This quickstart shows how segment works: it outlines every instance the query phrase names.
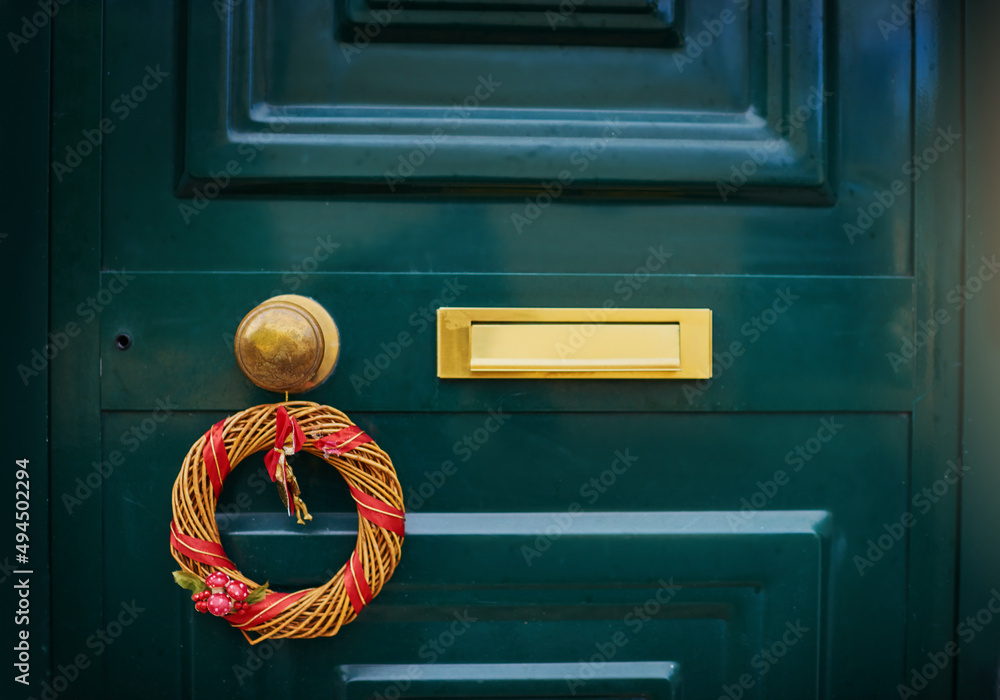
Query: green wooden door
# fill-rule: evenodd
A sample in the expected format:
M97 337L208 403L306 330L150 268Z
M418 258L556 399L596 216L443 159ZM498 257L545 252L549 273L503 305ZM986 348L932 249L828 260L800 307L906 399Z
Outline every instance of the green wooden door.
M156 2L68 3L53 20L51 330L75 321L81 331L51 364L52 688L78 697L240 697L431 698L631 697L708 698L893 697L927 658L955 637L960 321L952 295L962 282L960 8L929 0L913 15L889 1L688 0L538 3L335 0ZM313 296L333 314L343 339L336 374L308 398L343 409L392 455L408 501L402 565L376 601L334 638L249 645L227 624L200 614L173 583L167 541L171 486L188 447L213 423L244 407L277 400L245 380L232 357L232 334L243 315L259 301L283 292ZM442 306L711 308L715 372L710 380L443 380L436 378L435 310ZM351 554L357 517L344 484L319 462L295 462L315 520L304 529L284 516L259 459L250 458L229 480L218 511L226 549L247 574L284 591L324 582ZM922 697L951 697L954 666L948 665L919 689Z

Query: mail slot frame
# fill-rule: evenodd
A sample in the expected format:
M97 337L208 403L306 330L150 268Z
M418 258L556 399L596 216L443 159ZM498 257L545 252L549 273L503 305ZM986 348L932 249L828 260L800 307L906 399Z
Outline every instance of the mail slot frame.
M702 379L712 377L712 314L711 309L559 308L442 307L437 310L437 375L443 379ZM549 371L531 370L471 371L471 326L477 324L554 324L623 323L678 324L680 336L680 368L667 370L639 370Z

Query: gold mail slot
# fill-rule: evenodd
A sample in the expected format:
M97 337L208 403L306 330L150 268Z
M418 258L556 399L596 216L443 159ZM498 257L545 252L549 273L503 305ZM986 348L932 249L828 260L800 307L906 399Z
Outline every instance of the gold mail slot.
M640 378L680 379L711 377L711 311L706 309L442 308L438 310L438 377L443 378Z
M472 372L493 371L542 371L565 372L616 370L633 372L647 370L675 371L680 369L679 324L575 324L565 323L543 324L510 324L473 324L470 329L470 368Z

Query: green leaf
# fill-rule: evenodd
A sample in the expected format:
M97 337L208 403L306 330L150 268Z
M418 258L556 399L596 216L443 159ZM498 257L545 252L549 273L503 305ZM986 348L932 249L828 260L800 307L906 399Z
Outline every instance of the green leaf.
M185 571L173 571L174 581L181 587L192 591L196 593L204 592L208 588L205 584L202 579L195 575Z
M246 604L251 605L263 600L268 592L268 582L266 582L261 586L251 591L246 599Z

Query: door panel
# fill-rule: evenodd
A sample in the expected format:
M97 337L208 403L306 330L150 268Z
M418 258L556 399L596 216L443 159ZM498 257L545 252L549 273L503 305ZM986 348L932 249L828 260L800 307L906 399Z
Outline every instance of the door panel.
M219 17L208 5L192 5L190 17L175 18L169 7L120 6L109 15L107 109L143 75L142 65L175 65L186 84L168 80L148 97L156 106L116 125L117 138L106 143L109 171L129 174L106 182L106 254L109 267L134 269L293 270L314 252L317 237L337 243L335 268L357 271L622 272L637 268L633 255L669 237L672 273L907 275L913 271L910 191L863 232L864 254L845 233L844 223L854 224L875 193L888 190L911 157L910 38L901 30L882 40L879 6L846 4L835 18L824 17L821 3L750 3L688 70L674 65L679 50L580 47L572 69L561 65L557 79L536 74L560 48L491 45L478 48L501 86L480 106L459 119L449 112L476 87L479 73L450 88L446 79L467 62L468 47L374 44L348 65L334 40L333 3L292 4L271 21L246 1ZM255 56L272 56L275 41L284 50L314 51L313 57L279 65L264 95L249 94L251 69L243 64L255 47L235 37L251 21L284 35L259 38ZM604 93L632 74L647 87L629 87L630 96L651 92L649 74L611 62L607 52L665 63L660 103L627 107ZM750 48L698 77L692 90L704 102L690 102L677 83L731 49L740 33L758 38L766 21L775 46ZM372 93L355 96L330 89L337 78L315 78L329 64ZM691 3L690 33L727 9L725 2ZM746 97L729 105L710 95L715 86L731 79L743 84ZM201 243L221 228L238 232L247 245L205 248ZM389 193L390 207L375 206L375 199L299 198L301 194ZM134 43L134 29L151 11L168 30ZM384 176L416 152L423 161L402 184ZM357 77L387 47L408 55ZM174 233L160 245L147 245L165 233L147 225L154 211ZM609 139L601 136L610 113L622 122L621 134ZM837 51L824 47L823 32L842 25ZM450 70L421 70L427 55L447 59ZM548 205L541 183L563 187L557 206ZM790 57L775 48L789 31L808 34L790 43ZM435 133L437 119L444 133L425 157L419 144ZM154 156L171 167L136 170L134 162ZM301 110L270 128L273 109ZM610 195L599 209L588 205L595 189ZM578 232L592 229L617 235L595 235L581 247ZM840 72L850 75L851 90L834 90ZM189 52L178 55L172 44L187 35ZM524 89L544 90L549 107ZM413 191L436 195L432 201L412 199ZM771 201L777 208L731 205ZM831 94L817 106L812 89ZM739 120L755 123L756 134L736 124ZM520 71L500 72L508 58ZM583 93L566 81L587 80ZM696 200L723 203L728 206L691 205ZM297 93L285 96L283 84L296 85ZM399 66L421 71L419 80ZM838 115L864 114L864 121Z
M344 0L245 1L212 3L107 2L101 18L68 7L59 36L103 51L78 90L95 101L83 113L113 120L99 159L59 182L54 200L63 222L54 239L68 242L74 202L88 217L75 251L98 250L88 269L55 289L53 324L73 315L81 297L116 287L90 339L100 384L61 368L53 379L78 389L84 416L56 415L53 460L74 465L54 480L54 492L71 491L95 461L116 465L94 498L53 511L68 563L85 536L99 543L105 571L81 612L56 599L71 626L55 634L54 659L70 659L91 626L108 624L133 597L144 611L100 658L105 671L84 681L112 696L197 697L574 697L888 697L922 656L953 637L955 493L950 491L897 538L895 525L957 455L957 320L911 354L905 350L957 282L952 151L916 182L906 172L955 115L915 96L940 90L934 30L955 32L955 19L931 0L925 17L884 32L892 2L691 1L582 7L549 37L544 3L406 3L405 8ZM304 398L344 409L391 454L406 495L408 524L401 565L378 599L334 638L248 645L238 633L195 612L167 575L170 489L185 451L212 423L247 406L277 400L242 377L232 355L232 332L249 308L280 292L310 295L329 308L341 332L341 359L331 380ZM439 380L435 373L435 309L441 306L712 308L715 376L705 381ZM320 462L296 456L296 470L315 520L305 529L286 519L256 456L236 469L218 505L224 546L245 572L282 590L319 584L349 556L357 518L345 485ZM122 99L147 75L164 76L124 116ZM69 459L74 419L101 437ZM54 129L57 155L87 123L78 118ZM482 79L499 83L464 115L454 113ZM925 694L949 696L949 670ZM59 78L55 109L77 94ZM383 10L395 18L383 26L359 21Z
M869 684L891 683L903 649L902 626L869 626L872 619L902 619L905 603L896 593L905 582L905 551L898 545L861 578L851 557L866 550L872 524L885 513L905 511L904 474L887 468L910 441L906 415L836 414L831 421L839 435L799 469L787 465L786 447L807 442L829 416L810 414L595 414L580 418L558 413L510 414L495 435L474 452L462 451L462 438L482 428L486 414L358 413L358 423L392 454L407 492L408 530L405 562L364 617L331 639L283 641L274 658L310 670L311 684L348 682L351 675L338 664L377 664L394 681L408 678L390 667L418 667L409 676L432 678L439 659L467 682L489 681L506 664L542 663L568 666L559 694L570 695L577 680L590 692L590 657L627 663L657 659L671 662L676 683L695 698L718 694L722 681L770 667L766 655L792 626L786 666L757 680L763 697L793 694L817 682L821 638L828 635L838 669ZM235 472L219 506L224 546L247 574L288 590L321 583L348 558L356 535L356 520L346 488L320 461L298 460L296 469L311 511L319 514L307 533L285 517L260 464L252 458ZM105 530L128 533L107 556L108 570L147 569L164 555L149 548L137 523L169 520L170 469L152 479L143 457L183 452L205 425L226 415L200 412L170 418L170 434L158 435L108 481ZM193 612L183 594L176 605L156 606L143 623L177 630L156 637L151 650L187 664L181 648L191 650L192 675L185 693L216 687L211 680L248 664L248 648L214 620ZM147 670L125 649L112 677L122 693L145 684ZM104 425L120 450L119 437L150 414L115 411ZM594 485L624 451L635 462L608 486ZM449 646L433 646L457 617L476 619ZM169 601L174 583L152 579L145 587L151 597ZM108 597L126 596L135 583L127 577L108 585ZM269 665L267 687L276 692L286 681L279 665ZM836 614L828 618L828 587L837 585ZM876 654L855 654L860 638ZM853 484L865 481L864 499ZM531 674L508 679L527 684Z
M603 276L364 274L326 272L307 275L296 291L325 300L341 331L341 354L335 374L320 391L338 397L341 403L360 410L476 410L485 405L514 409L635 410L687 409L754 410L905 410L910 405L914 363L904 358L891 366L885 356L899 352L901 335L912 333L912 279L693 276L663 275L640 282L641 275ZM623 380L613 382L566 380L551 385L533 380L442 381L436 378L435 306L452 297L463 306L587 307L648 306L726 309L714 317L714 378L696 383ZM280 274L129 273L133 277L102 317L103 348L102 403L107 409L150 409L167 396L185 410L273 402L274 396L245 381L232 356L233 333L246 311L284 285ZM151 372L153 368L170 366L178 355L199 359L184 366L185 383L168 372ZM129 332L135 343L127 352L110 352L120 332ZM824 332L803 332L802 321L815 318ZM633 258L640 268L650 254L642 249ZM106 273L107 285L117 275Z
M268 156L248 162L240 177L277 184L291 178L403 184L411 178L401 161L417 167L416 179L448 182L544 179L576 164L572 155L594 139L613 139L614 157L596 159L573 179L591 184L689 182L714 188L716 180L728 178L731 163L745 160L747 148L767 146L771 156L753 177L753 185L817 187L826 181L822 113L798 128L785 130L793 111L818 96L810 112L822 105L823 19L822 2L801 2L783 11L781 2L714 0L683 3L684 25L692 38L701 29L716 51L641 49L631 39L626 46L545 46L526 38L514 46L502 46L502 30L479 45L456 45L449 34L416 46L381 40L385 35L369 24L360 40L338 24L342 0L305 0L293 3L245 2L220 16L210 5L192 5L186 144L186 166L191 176L207 178L230 160L245 161L240 147L263 135L268 141ZM469 31L460 10L442 11L458 37ZM425 163L408 156L431 136ZM405 15L385 23L394 30L406 23ZM577 25L586 10L566 17ZM228 99L219 100L219 86L226 85ZM608 123L620 124L621 134L609 132ZM691 158L691 141L697 142L697 158Z

